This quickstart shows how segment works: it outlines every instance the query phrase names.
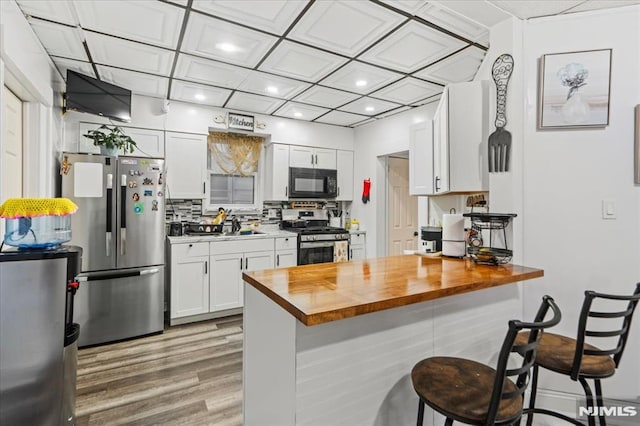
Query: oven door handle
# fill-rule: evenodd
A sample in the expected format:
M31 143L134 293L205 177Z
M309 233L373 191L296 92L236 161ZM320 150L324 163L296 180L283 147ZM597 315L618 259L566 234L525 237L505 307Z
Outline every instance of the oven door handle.
M300 245L300 249L306 249L321 248L334 247L334 241L329 241L325 242L301 242Z

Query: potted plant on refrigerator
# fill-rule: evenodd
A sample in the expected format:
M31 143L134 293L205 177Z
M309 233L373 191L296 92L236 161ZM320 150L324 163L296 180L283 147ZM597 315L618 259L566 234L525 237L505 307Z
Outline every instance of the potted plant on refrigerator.
M119 150L123 150L124 153L133 153L137 145L135 141L129 136L124 133L122 129L116 126L110 127L106 125L102 125L97 130L90 130L82 136L93 140L93 144L99 147L102 155L117 156Z

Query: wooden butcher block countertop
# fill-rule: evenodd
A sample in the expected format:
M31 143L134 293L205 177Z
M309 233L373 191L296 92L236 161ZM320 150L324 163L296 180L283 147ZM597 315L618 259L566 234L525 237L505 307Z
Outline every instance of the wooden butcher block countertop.
M470 259L435 258L414 255L403 255L340 263L324 263L243 273L243 279L271 299L304 324L310 326L378 311L540 277L544 274L544 270L510 264L494 266L476 264Z

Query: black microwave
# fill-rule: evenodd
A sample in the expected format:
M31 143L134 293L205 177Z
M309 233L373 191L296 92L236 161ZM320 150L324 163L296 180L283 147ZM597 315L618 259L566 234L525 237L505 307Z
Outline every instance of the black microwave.
M291 167L289 175L289 198L336 198L338 189L337 186L337 170L302 168L295 168Z

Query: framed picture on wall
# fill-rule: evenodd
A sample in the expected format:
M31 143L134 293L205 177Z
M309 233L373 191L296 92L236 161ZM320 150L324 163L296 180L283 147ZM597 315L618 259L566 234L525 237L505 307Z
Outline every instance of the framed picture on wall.
M603 127L609 124L610 82L612 49L607 49L549 54L543 55L540 61L539 84L539 129L553 129Z

